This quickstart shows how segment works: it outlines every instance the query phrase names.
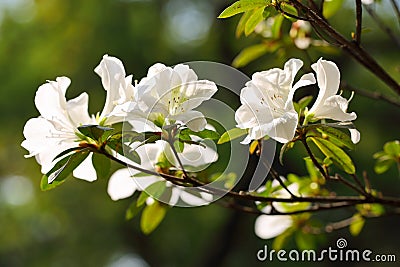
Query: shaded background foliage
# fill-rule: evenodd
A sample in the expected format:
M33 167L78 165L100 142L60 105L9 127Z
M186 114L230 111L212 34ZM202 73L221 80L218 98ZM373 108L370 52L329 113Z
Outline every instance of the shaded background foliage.
M171 0L165 1L135 0L69 0L0 0L0 124L2 128L0 137L0 266L206 266L257 266L256 253L264 245L272 242L258 239L253 232L254 216L225 209L216 205L191 209L173 208L158 229L148 237L139 232L138 220L125 221L123 216L130 200L114 202L106 195L107 180L99 180L92 184L72 178L62 187L44 193L39 191L40 169L34 159L24 160L23 155L27 153L21 147L23 125L27 119L37 115L33 102L37 86L62 74L73 79L67 97L75 97L83 91L89 92L91 114L102 108L105 96L100 80L93 71L104 53L121 58L127 71L139 79L145 75L148 67L158 61L170 65L186 61L207 60L230 64L241 49L260 40L258 36L236 39L233 34L239 17L226 20L216 20L217 16L231 1L217 1ZM387 104L356 95L349 108L359 113L356 124L363 137L353 155L359 172L365 169L370 173L372 183L386 193L394 195L399 194L400 179L394 170L382 176L374 175L372 154L380 150L384 142L399 138L398 109ZM398 218L388 217L369 221L359 237L351 237L346 229L330 234L320 245L320 249L335 245L337 237L346 237L353 248L368 248L377 253L396 253L400 258L398 240ZM364 16L366 30L363 39L365 46L395 79L400 80L398 50L368 17ZM341 52L322 56L339 64L343 78L355 86L390 95L389 90L370 73ZM285 53L281 51L263 56L242 69L248 75L256 71L282 65L289 57L301 57L310 66L309 60L302 51L292 48ZM353 29L353 21L354 13L353 2L349 0L338 15L332 18L332 23L348 36ZM283 172L304 172L304 166L298 155L302 150L295 150L287 154L287 164L279 169ZM376 9L398 35L400 28L387 4ZM321 54L312 51L312 60L316 61ZM230 99L232 107L238 107L238 99ZM342 217L348 212L343 210L337 214ZM329 220L335 219L326 214L320 213ZM293 241L286 248L294 248ZM323 266L334 266L329 261Z

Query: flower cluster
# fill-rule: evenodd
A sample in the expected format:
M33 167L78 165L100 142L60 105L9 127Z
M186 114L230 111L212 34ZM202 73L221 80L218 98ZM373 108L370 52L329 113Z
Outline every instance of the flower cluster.
M113 201L129 197L141 190L136 209L145 203L154 210L164 207L160 202L173 206L180 204L192 206L206 205L213 201L213 191L196 191L194 185L205 184L197 179L194 184L191 175L204 170L218 159L218 152L205 139L217 140L220 136L213 127L208 124L205 115L195 109L208 100L217 92L216 83L206 80L199 80L197 75L188 65L180 64L170 68L158 62L150 67L146 76L133 86L132 75L127 75L122 62L117 58L105 55L94 71L100 76L102 84L107 93L103 111L90 115L88 111L88 95L84 93L68 101L65 96L71 81L66 77L59 77L40 86L36 92L35 103L40 115L27 121L23 131L25 139L21 145L30 152L26 157L35 157L41 167L46 186L56 181L60 184L71 171L74 177L94 182L104 169L97 156L101 156L106 160L113 159L130 167L117 170L110 176L107 192ZM350 122L357 118L355 112L347 113L349 100L337 94L339 89L340 73L335 63L321 59L311 66L315 73L306 73L295 82L297 74L303 65L300 59L289 59L282 69L276 68L254 73L251 80L245 84L240 93L241 106L235 112L236 125L247 134L242 143L247 145L253 140L269 137L281 143L293 142L303 137L302 142L308 137L319 147L332 146L333 150L322 149L323 154L349 174L355 172L352 162L340 147L350 147L359 141L360 135ZM289 229L293 223L293 217L286 215L271 216L263 215L256 220L256 234L263 238L271 238ZM319 88L319 93L311 108L293 101L297 89L316 83ZM259 208L267 214L272 210L282 212L290 210L290 205L270 205ZM328 125L345 125L350 130L351 138L332 128ZM283 189L272 192L275 197L286 197ZM287 187L297 195L298 186L294 183ZM122 121L127 132L115 130ZM332 143L324 135L333 136ZM330 124L324 120L338 121Z
M304 63L298 59L292 59L285 63L284 70L275 68L270 70L254 73L251 79L241 91L240 99L242 104L236 112L235 117L237 123L237 127L244 129L248 129L248 134L242 143L247 144L252 140L256 140L268 136L281 143L287 143L293 139L299 123L299 115L294 108L293 99L295 91L301 87L313 84L316 82L313 74L309 73L304 75L293 85L294 80L297 73ZM316 72L318 86L320 90L317 98L311 109L305 111L305 116L303 124L313 121L324 119L329 119L341 122L349 122L355 120L357 116L354 112L347 114L347 109L349 101L336 93L339 91L340 73L335 63L320 59L310 67ZM357 143L360 138L359 132L354 129L350 129L353 143Z

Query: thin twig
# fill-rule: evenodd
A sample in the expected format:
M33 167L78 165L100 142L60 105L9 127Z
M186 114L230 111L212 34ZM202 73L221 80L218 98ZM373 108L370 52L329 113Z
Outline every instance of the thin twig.
M395 0L390 0L392 4L394 10L397 16L399 24L400 24L400 10L398 5Z
M388 27L382 19L376 13L373 8L370 7L370 5L364 5L364 6L368 13L382 31L387 34L390 39L399 47L400 47L400 42L399 38L395 35L390 27Z
M356 28L355 37L354 39L358 46L361 42L361 38L362 20L362 4L361 0L355 0L356 4Z
M350 85L346 82L345 81L341 81L341 88L345 90L354 92L359 95L372 99L385 101L386 102L390 104L395 106L400 107L400 101L398 101L394 99L384 95L378 92L371 92L364 90L356 88Z
M346 51L360 63L363 65L373 73L395 92L400 95L400 86L375 60L371 55L360 46L351 41L347 40L344 36L337 31L323 18L309 7L305 5L299 0L291 0L290 2L295 6L298 11L305 12L305 16L311 21L313 26L316 27L317 26L332 38L336 40L340 44L339 46Z

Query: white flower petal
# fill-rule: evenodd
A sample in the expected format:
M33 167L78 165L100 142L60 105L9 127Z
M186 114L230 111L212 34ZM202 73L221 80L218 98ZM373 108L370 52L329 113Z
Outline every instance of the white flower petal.
M357 144L360 140L360 132L356 129L349 129L351 137L352 142L355 144Z
M102 112L100 117L104 117L111 113L114 107L120 98L120 89L125 90L127 87L126 83L125 70L122 62L117 58L106 55L104 55L102 60L99 64L95 69L95 73L101 77L103 86L107 93L105 104Z
M268 239L273 238L281 234L285 231L290 227L291 227L293 222L290 216L288 215L261 215L256 219L255 224L255 232L257 236L263 239Z
M67 104L65 97L65 93L67 89L71 82L69 78L65 77L59 77L54 81L49 81L39 87L36 93L35 98L35 105L42 117L48 120L57 120L64 124L66 120L67 122L66 112L65 112Z
M97 174L92 162L92 153L90 153L88 157L76 168L73 171L73 176L77 178L91 182L95 181L97 178Z
M75 98L68 101L67 104L67 109L69 116L69 117L74 125L78 126L83 123L88 123L92 120L88 113L88 97L87 93L82 93L81 95Z
M207 123L206 119L205 119L203 114L201 112L193 110L190 110L173 117L172 118L183 122L187 127L196 132L203 130L204 130Z
M111 198L114 201L132 196L135 191L136 191L137 187L135 182L130 170L128 168L124 168L118 170L112 174L108 182L107 192Z

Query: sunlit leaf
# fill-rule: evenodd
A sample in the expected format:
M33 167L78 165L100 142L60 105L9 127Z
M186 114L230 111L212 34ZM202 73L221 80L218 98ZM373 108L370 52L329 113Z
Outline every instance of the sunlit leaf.
M203 139L207 139L216 140L220 138L220 135L215 131L207 129L205 129L201 131L196 132L191 130L188 127L180 132L180 134L189 135L187 136L192 135L197 136Z
M101 154L97 153L93 153L92 160L93 165L99 178L103 179L107 178L110 172L111 164L111 160L105 156Z
M286 2L281 2L280 4L280 8L285 12L284 16L290 20L294 21L298 20L292 16L298 16L298 14L297 9L293 6Z
M82 150L62 159L58 162L55 165L47 174L43 175L41 182L41 190L46 191L54 188L63 183L65 179L69 176L76 167L86 159L90 152L87 148ZM46 182L47 179L47 184Z
M323 15L325 18L329 18L336 14L341 8L343 4L344 1L342 0L330 0L328 1L324 1L323 4Z
M295 239L298 249L302 250L306 250L315 249L316 245L316 236L311 234L304 233L303 231L297 231L295 235Z
M283 159L284 153L291 149L292 148L293 148L295 143L293 142L288 142L286 143L281 147L279 157L279 161L282 166L283 164Z
M360 233L365 223L365 219L358 213L357 213L353 215L351 224L350 224L349 228L351 235L356 236Z
M391 156L399 158L400 156L400 142L398 140L394 140L396 141L393 141L385 143L384 148L384 152Z
M270 4L271 4L271 0L241 0L235 2L224 10L218 17L219 18L227 18L235 15L241 13L257 8L262 7L264 7Z
M164 218L169 207L168 206L157 201L154 202L154 203L144 208L142 214L140 224L141 229L144 234L149 234L157 228Z
M350 157L340 148L331 142L327 140L317 137L310 137L310 138L326 157L330 158L336 166L340 167L345 172L350 174L354 174L355 172L355 167Z
M395 160L393 158L389 157L380 157L375 164L374 169L374 170L377 174L381 174L387 171L395 164Z
M247 134L247 130L246 129L234 128L230 130L229 130L221 135L221 136L217 143L220 144L222 144L231 141L240 137Z
M264 11L264 7L259 7L253 11L251 15L248 19L245 26L245 30L244 31L246 36L250 35L254 30L257 25L263 20L264 20L263 11Z
M258 58L266 53L270 50L267 44L256 44L258 45L253 45L245 48L237 55L233 61L232 65L237 68L245 66L252 61Z
M237 38L240 37L243 32L244 32L245 26L249 18L251 17L252 13L251 11L246 11L241 17L238 23L236 28L235 35Z
M133 201L128 208L125 213L125 218L126 220L130 220L134 218L143 208L143 205L139 206L138 207L136 201Z
M332 142L341 147L345 146L346 147L350 149L354 149L355 146L351 139L351 137L342 131L331 127L324 126L320 126L315 129L322 134L323 138L324 138Z
M78 129L82 134L95 140L100 140L105 133L112 133L110 132L114 129L112 128L96 125L81 125L83 126L79 126Z
M154 183L149 186L144 190L143 190L139 196L137 201L136 204L138 207L143 205L146 201L148 197L151 197L155 199L159 198L164 192L166 187L166 185L164 181L159 181Z

